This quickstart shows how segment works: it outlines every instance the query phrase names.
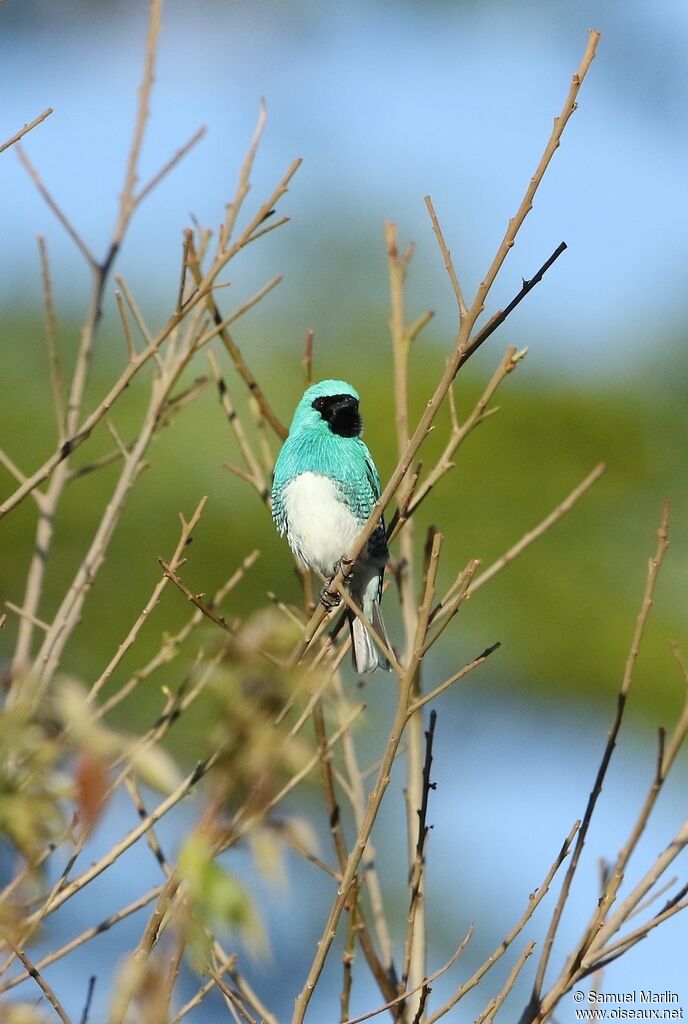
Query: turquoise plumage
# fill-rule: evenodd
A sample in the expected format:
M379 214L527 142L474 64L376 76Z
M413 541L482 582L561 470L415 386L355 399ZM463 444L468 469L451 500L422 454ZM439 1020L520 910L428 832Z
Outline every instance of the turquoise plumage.
M289 431L275 466L272 494L272 514L280 535L286 535L292 550L304 564L317 571L327 580L333 576L339 563L368 519L381 492L379 477L372 456L361 438L362 424L358 409L359 395L351 385L342 380L325 380L307 389L297 407ZM386 635L379 610L383 573L389 555L382 518L355 567L349 585L350 594L387 643ZM364 673L388 666L359 620L350 616L354 662L358 671Z

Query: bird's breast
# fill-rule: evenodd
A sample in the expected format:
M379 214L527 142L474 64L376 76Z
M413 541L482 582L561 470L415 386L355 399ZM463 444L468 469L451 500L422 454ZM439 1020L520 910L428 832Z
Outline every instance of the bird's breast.
M326 577L331 576L335 564L348 549L361 529L362 524L339 494L334 481L329 477L311 472L304 472L293 479L284 487L283 498L286 520L287 537L292 550L306 565L319 571Z

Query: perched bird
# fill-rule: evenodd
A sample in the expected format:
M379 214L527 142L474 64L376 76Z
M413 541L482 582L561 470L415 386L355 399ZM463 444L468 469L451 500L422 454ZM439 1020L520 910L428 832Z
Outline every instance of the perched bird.
M319 572L328 581L332 579L353 542L368 519L381 492L379 476L369 450L361 438L362 422L359 410L359 395L351 385L341 380L325 380L308 388L297 406L289 432L276 462L272 492L272 514L280 535L286 534L291 550L306 566ZM364 551L358 559L348 582L349 593L384 641L388 643L379 608L385 564L389 559L384 522L381 518ZM369 673L380 667L388 669L389 665L358 618L352 612L349 617L354 665L358 673Z

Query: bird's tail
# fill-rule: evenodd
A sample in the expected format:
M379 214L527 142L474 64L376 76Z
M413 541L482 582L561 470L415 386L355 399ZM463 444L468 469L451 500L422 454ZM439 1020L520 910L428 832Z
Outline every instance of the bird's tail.
M360 674L369 674L380 668L388 672L390 665L385 656L378 651L372 638L360 619L351 612L349 620L352 642L353 661L356 672ZM362 594L353 592L352 596L385 644L390 647L389 641L379 607L379 578L377 574L364 588Z

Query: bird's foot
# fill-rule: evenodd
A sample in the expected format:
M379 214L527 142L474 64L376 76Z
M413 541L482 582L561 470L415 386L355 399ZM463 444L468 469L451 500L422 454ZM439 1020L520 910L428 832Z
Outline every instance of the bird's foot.
M341 601L341 596L337 591L330 589L330 585L334 576L327 582L326 582L321 592L320 598L320 602L328 611L337 607Z
M352 573L352 569L354 565L354 562L346 556L342 556L334 565L334 576L341 570L344 580L346 581L350 580Z

